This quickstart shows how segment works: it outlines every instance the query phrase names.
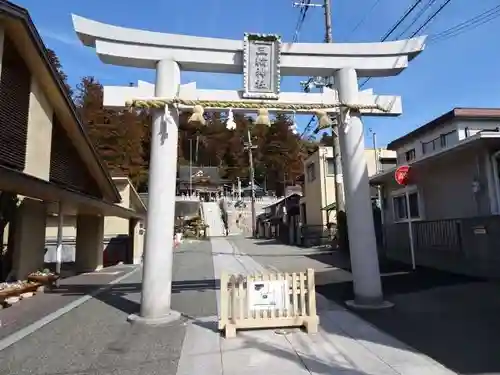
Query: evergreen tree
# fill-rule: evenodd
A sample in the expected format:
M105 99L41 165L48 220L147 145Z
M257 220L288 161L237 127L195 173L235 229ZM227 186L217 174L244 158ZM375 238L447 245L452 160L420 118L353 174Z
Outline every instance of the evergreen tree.
M49 60L51 64L56 70L64 84L71 98L74 95L73 91L71 87L68 82L68 77L63 70L63 68L59 58L56 54L52 49L47 49L47 52Z
M103 90L101 84L93 77L84 77L77 87L75 101L83 123L91 139L111 173L128 176L136 186L144 182L145 175L145 163L143 148L146 117L144 114L126 110L122 111L109 110L103 107Z

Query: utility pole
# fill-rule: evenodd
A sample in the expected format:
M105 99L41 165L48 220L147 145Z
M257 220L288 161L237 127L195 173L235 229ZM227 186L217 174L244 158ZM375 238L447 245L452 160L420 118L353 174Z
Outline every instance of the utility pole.
M287 196L286 192L287 186L287 174L285 171L283 174L283 196L285 197Z
M337 219L338 220L339 213L345 216L345 209L344 190L342 176L342 170L340 146L338 135L338 120L337 117L332 119L331 132L332 130L332 146L334 162L335 190L336 211ZM333 43L332 28L332 23L331 0L324 0L322 5L314 4L307 4L302 2L293 4L297 7L313 7L322 6L324 9L325 35L325 43ZM304 86L304 91L309 92L311 85L318 87L330 86L333 82L333 77L328 77L324 78L320 77L311 77L308 81L300 83Z
M251 200L251 204L252 226L252 235L255 236L256 234L256 220L255 197L255 192L254 179L255 177L253 159L253 154L252 150L258 147L252 144L250 128L247 128L247 136L248 140L245 144L245 150L247 150L249 159L250 175Z
M189 196L193 195L192 194L192 177L193 179L192 172L192 138L190 138L189 141L190 156L189 167L189 176L190 174L189 181Z
M374 152L375 166L375 173L377 174L379 171L379 163L380 163L378 151L376 145L377 145L376 140L376 134L370 127L369 131L372 135L372 143Z
M342 173L342 166L338 127L339 115L332 119L332 124L330 128L332 133L332 148L334 161L335 191L335 203L338 233L339 247L342 249L348 249L347 224L345 209L344 191ZM332 28L332 23L331 0L323 0L323 4L321 5L324 9L325 35L325 43L333 43ZM333 77L310 77L307 81L301 82L305 92L309 92L312 86L319 87L331 87L333 83ZM319 6L316 4L309 4L301 2L293 5L302 7L315 6ZM313 133L318 133L319 129Z
M328 44L333 42L332 30L331 17L332 16L331 9L331 0L324 0L324 4L325 24L325 32L326 32L325 36L325 40Z
M338 126L338 121L336 117L332 122L331 128L332 134L332 147L334 162L335 190L336 212L338 222L339 213L345 212L344 189L343 185L342 172L341 155L340 148ZM333 43L331 17L332 19L331 8L331 0L324 0L325 30L325 41L328 43Z

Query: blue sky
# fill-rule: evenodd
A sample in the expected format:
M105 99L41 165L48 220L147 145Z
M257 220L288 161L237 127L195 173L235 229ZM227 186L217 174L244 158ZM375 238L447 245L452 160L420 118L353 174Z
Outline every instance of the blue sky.
M154 81L153 71L115 67L101 63L94 51L81 45L72 28L71 13L111 24L163 32L215 37L242 39L244 32L278 33L287 41L292 40L299 12L292 4L294 0L144 0L139 2L131 0L43 0L13 0L19 5L28 9L47 46L56 51L72 84L76 84L82 76L93 75L106 85L127 85L140 79ZM487 24L443 42L430 45L403 73L396 77L373 79L365 86L380 94L402 95L404 114L397 118L365 118L365 125L377 133L379 147L455 107L497 107L500 103L499 85L491 82L500 82L500 71L497 67L500 60L500 45L497 41L500 18ZM333 0L333 34L335 42L378 41L415 0L382 0L356 31L351 31L377 0ZM498 4L498 0L452 0L451 4L427 27L425 34L436 34ZM197 81L200 88L229 89L241 89L242 76L184 73L182 82ZM300 33L300 42L321 42L324 36L322 8L311 8ZM283 91L300 91L299 77L285 77L283 84ZM304 126L309 118L301 118L298 127Z

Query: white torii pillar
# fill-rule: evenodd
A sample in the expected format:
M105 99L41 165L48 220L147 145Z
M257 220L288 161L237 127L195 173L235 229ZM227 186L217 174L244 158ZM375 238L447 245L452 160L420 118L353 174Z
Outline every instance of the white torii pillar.
M173 245L177 159L178 129L178 113L175 107L166 107L162 109L155 109L152 114L151 145L149 172L147 220L146 225L145 248L140 315L129 315L129 321L147 324L164 324L179 318L181 314L171 309L171 289L172 279ZM160 97L174 97L180 84L180 70L178 64L174 61L166 59L158 62L156 68L156 75L155 96Z
M378 258L376 237L375 233L366 159L363 126L360 112L347 109L342 109L340 114L341 124L339 131L339 137L342 159L343 180L345 188L346 208L351 264L355 299L346 303L352 307L365 308L381 308L393 306L390 302L384 301L383 297ZM348 105L355 105L359 101L358 81L355 69L349 68L344 68L337 71L335 75L335 82L341 102Z

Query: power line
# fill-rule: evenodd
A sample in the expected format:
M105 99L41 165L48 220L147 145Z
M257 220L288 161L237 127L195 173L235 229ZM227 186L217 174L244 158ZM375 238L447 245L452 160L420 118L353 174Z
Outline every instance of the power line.
M483 12L469 19L440 32L430 36L427 43L431 44L444 41L450 39L459 35L463 33L474 29L491 21L500 17L500 4Z
M377 6L378 6L381 1L382 0L376 0L372 5L362 17L360 20L349 33L349 37L350 37L365 23L368 18L372 13Z
M311 0L307 0L304 2L300 2L293 5L296 6L300 7L299 15L296 24L293 38L292 43L294 43L298 42L300 34L301 29L304 23L309 7L311 4ZM314 119L314 117L312 117L309 122L304 131L301 135L301 139L303 136Z
M415 36L419 33L427 28L431 21L444 10L444 8L453 0L447 0L430 16L429 16L427 20L409 37L411 38Z
M420 27L409 36L409 38L412 38L425 29L430 23L433 20L437 17L452 0L446 0L437 10L428 17ZM371 78L372 77L368 77L360 86L360 88L364 87L366 84ZM386 40L381 40L384 41Z
M301 1L297 3L294 3L294 7L295 6L301 7L300 8L299 16L296 25L293 39L293 43L298 42L300 34L301 29L303 25L308 12L309 8L317 4L311 4L311 0L304 0L306 1ZM308 131L316 117L312 116L304 130L301 134L301 139ZM310 78L304 88L305 92L309 83L312 82L313 78Z
M427 4L424 5L416 15L411 23L399 34L395 37L395 40L397 40L403 36L422 16L426 11L432 7L437 0L428 0Z
M382 37L381 42L383 42L387 40L390 36L404 21L413 11L422 1L423 0L418 0L411 6L410 6L400 19L396 22L388 32Z
M380 42L383 42L387 40L390 36L404 21L413 11L422 1L423 0L416 0L405 12L400 18L389 30L381 39ZM368 77L360 86L360 88L365 87L366 83L370 81L371 77Z
M312 116L309 121L305 128L304 127L304 131L302 132L300 137L302 138L309 130L315 119L315 116Z
M405 12L399 19L383 37L382 36L381 42L387 40L390 36L404 21L414 10L423 0L416 0ZM306 132L307 133L309 130L313 120L314 120L314 115L310 120L308 124L305 128L301 135L302 138ZM361 86L361 87L368 82L370 78L368 78ZM374 4L373 9L377 4L378 6L379 1L378 1ZM308 83L312 80L310 79L309 79Z
M389 30L381 39L380 42L383 42L387 40L392 34L409 16L417 7L423 0L416 0L404 13ZM361 89L371 78L372 77L368 77L360 86Z
M299 36L300 36L300 32L305 20L311 1L312 0L307 0L304 2L299 3L300 9L299 15L297 21L295 28L293 40L292 43L298 42Z

